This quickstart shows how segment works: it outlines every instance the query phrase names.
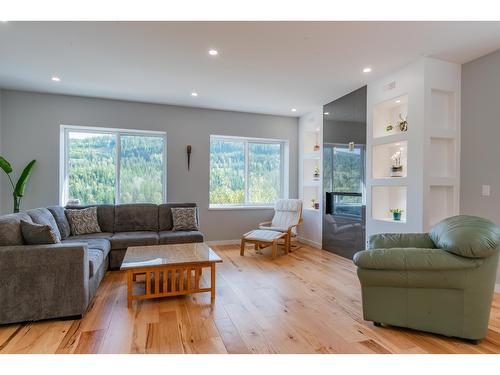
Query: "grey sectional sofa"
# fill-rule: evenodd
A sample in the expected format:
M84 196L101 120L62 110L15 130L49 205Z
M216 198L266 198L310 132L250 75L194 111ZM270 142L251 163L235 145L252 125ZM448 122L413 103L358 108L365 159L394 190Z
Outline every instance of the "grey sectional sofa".
M97 212L101 233L71 236L69 223L66 218L63 207L57 206L36 209L14 214L0 216L0 324L56 318L82 316L85 312L108 268L119 269L128 246L204 242L204 235L199 231L172 231L173 225L171 207L196 207L195 203L169 203L159 205L147 204L98 205ZM62 242L49 245L25 245L20 228L20 220L51 225ZM90 206L66 207L78 210Z

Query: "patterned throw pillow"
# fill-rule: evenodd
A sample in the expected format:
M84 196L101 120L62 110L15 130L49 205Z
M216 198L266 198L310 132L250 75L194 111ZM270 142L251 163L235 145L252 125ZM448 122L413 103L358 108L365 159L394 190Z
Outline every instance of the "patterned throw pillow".
M71 231L71 235L75 236L76 235L95 233L101 232L97 217L97 207L96 206L83 209L66 209L65 212L67 218L70 224Z
M187 208L172 208L173 227L173 231L183 231L198 230L197 219L197 207L189 207Z
M52 244L59 243L60 241L57 235L53 229L50 225L37 224L32 222L21 220L20 223L22 233L25 243L29 245Z

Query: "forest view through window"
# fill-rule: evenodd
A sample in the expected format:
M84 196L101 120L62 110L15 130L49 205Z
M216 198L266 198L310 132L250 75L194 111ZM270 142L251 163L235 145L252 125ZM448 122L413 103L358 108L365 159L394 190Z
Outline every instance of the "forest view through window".
M266 140L211 136L210 143L210 207L227 206L250 206L271 205L282 196L284 167L283 163L284 141L270 141Z
M86 128L66 128L64 132L65 148L65 158L64 163L65 173L63 191L63 203L88 204L139 203L162 203L165 199L165 135L161 134L145 132L131 132L91 130Z

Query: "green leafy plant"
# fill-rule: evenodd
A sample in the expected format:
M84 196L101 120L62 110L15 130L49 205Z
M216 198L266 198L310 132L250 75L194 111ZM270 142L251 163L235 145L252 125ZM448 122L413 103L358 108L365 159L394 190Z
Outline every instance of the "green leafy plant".
M24 194L27 182L33 170L36 159L29 162L22 172L15 186L10 175L13 171L11 164L4 158L0 155L0 167L6 174L8 178L13 189L13 212L15 213L19 212L21 198L25 195Z
M390 209L390 212L394 214L394 213L399 214L401 214L404 210L397 208L393 209Z

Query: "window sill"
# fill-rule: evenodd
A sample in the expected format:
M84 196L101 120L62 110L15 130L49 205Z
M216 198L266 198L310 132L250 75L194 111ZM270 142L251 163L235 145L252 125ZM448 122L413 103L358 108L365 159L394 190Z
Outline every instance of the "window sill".
M218 205L214 206L209 206L208 209L209 211L214 210L214 211L229 210L274 210L274 205L268 206L262 205L258 206L240 205L230 205L226 206L222 205Z

